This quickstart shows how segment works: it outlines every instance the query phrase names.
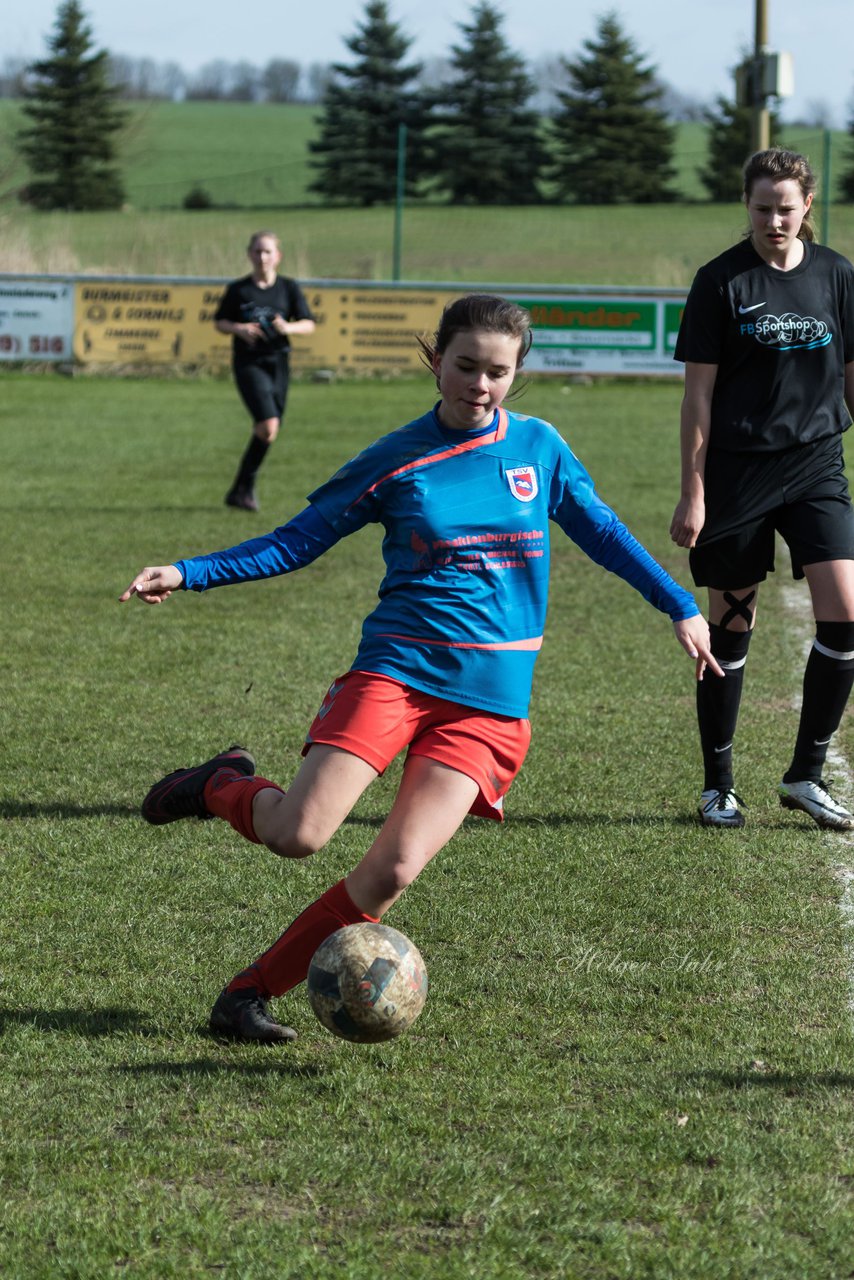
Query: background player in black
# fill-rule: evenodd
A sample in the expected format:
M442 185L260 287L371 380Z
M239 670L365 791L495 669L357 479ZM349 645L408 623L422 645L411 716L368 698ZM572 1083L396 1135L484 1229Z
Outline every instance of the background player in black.
M254 233L247 249L253 267L251 274L228 285L215 316L217 331L233 335L232 362L236 385L253 421L251 440L241 461L235 480L225 499L227 505L251 511L259 510L254 485L258 470L270 446L277 436L284 411L288 388L290 335L312 333L316 325L301 290L294 280L276 275L282 255L278 237L266 230Z
M744 197L750 221L749 237L700 269L690 290L674 356L687 363L681 418L682 489L671 527L672 540L688 549L695 584L708 586L712 649L726 676L701 683L696 704L706 775L698 813L704 825L742 826L744 820L734 788L732 745L760 584L774 568L775 533L780 533L790 549L794 578L807 578L817 629L805 672L801 718L792 761L778 788L782 805L807 812L822 828L854 829L854 817L830 795L822 776L830 739L838 727L854 680L854 515L843 467L841 433L849 427L854 403L854 269L844 257L815 244L809 216L816 182L805 157L776 147L751 156L744 169Z

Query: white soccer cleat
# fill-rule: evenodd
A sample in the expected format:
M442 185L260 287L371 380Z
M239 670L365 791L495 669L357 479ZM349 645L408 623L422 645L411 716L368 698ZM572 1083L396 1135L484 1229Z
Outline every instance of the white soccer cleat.
M698 810L701 824L708 826L738 828L744 826L744 817L738 806L744 803L731 788L727 790L712 789L706 790L702 793Z
M803 781L801 782L783 782L779 784L780 803L784 808L803 811L813 818L819 827L832 830L845 831L854 829L854 815L833 799L827 790L823 781Z

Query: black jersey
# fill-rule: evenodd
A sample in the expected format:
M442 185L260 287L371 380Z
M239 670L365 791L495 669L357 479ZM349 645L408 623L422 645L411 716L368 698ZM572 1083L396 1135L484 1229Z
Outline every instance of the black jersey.
M277 314L287 321L313 318L307 302L298 284L291 278L278 276L271 286L262 289L249 275L229 284L219 304L214 319L242 323L258 323L266 336L253 344L246 343L235 334L232 345L233 360L236 365L250 364L275 352L287 351L290 345L288 336L279 334L273 329L270 322Z
M788 272L770 267L746 240L700 268L691 287L675 347L675 360L718 365L711 412L710 448L744 452L779 451L845 431L851 422L844 400L844 365L854 359L854 268L848 260L828 248L804 242L803 262Z

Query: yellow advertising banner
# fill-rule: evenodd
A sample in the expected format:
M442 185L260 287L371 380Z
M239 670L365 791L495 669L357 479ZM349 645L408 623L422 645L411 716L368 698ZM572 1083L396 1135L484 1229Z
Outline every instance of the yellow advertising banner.
M105 279L78 283L76 287L73 349L75 358L86 363L203 363L228 361L231 340L214 329L212 318L224 287L217 285L181 284L164 281L148 282Z
M231 338L217 333L212 320L227 282L177 283L166 281L135 281L123 279L78 282L75 287L73 354L81 363L138 364L222 364L230 359ZM414 370L421 366L417 335L434 333L444 305L463 291L372 288L358 283L329 285L308 282L302 286L318 327L313 335L293 339L293 369L327 369L337 372L365 373Z
M367 288L357 285L306 287L306 298L319 325L314 334L295 345L295 364L298 358L309 367L356 373L384 371L411 371L421 367L417 336L434 334L444 306L463 292Z

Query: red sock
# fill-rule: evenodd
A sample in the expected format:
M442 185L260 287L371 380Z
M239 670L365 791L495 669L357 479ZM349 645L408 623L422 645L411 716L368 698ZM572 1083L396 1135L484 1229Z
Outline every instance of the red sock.
M313 954L325 939L340 928L352 924L366 922L376 923L379 919L362 913L352 900L342 880L328 890L302 913L263 955L228 984L228 991L250 988L259 989L264 996L279 996L305 980Z
M282 789L274 783L259 776L246 776L229 767L222 767L208 781L204 790L204 802L210 813L227 821L240 834L254 843L263 843L255 833L252 821L252 808L255 795L261 790L271 788L283 794Z

